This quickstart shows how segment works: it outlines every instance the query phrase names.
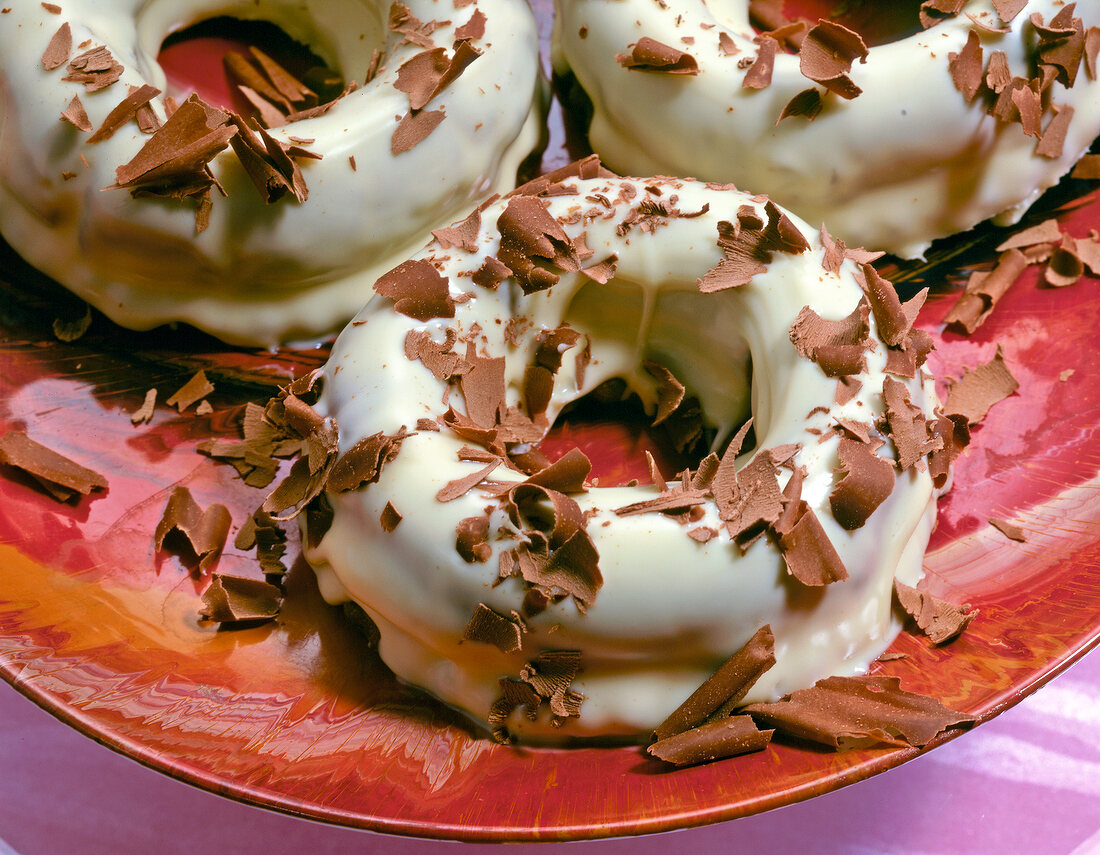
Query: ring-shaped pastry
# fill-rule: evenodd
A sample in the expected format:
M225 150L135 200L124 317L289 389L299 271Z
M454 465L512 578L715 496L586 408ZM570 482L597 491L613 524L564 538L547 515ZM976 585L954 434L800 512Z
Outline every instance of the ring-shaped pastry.
M1032 0L1009 22L1002 21L989 0L969 0L959 13L913 35L861 50L851 34L823 21L809 33L799 54L782 51L775 39L761 39L750 23L748 0L704 3L700 0L557 0L553 48L556 73L572 73L593 104L589 143L609 167L623 173L691 176L763 193L813 224L823 223L845 242L906 257L922 256L932 240L960 232L994 216L1013 223L1039 195L1066 174L1100 133L1100 89L1093 60L1082 58L1087 35L1095 44L1100 17L1092 4L1066 5L1058 0Z
M895 577L914 585L934 520L939 467L923 462L933 446L935 390L918 366L930 342L910 325L922 296L902 305L868 265L858 266L832 241L762 198L686 180L591 178L542 183L545 196L515 194L480 210L378 282L378 295L339 336L322 374L317 411L338 428L340 454L326 487L333 516L326 530L307 524L306 551L327 600L360 603L380 629L380 655L396 674L480 719L535 738L627 734L649 731L765 623L774 632L777 663L753 688L748 700L771 699L825 676L861 672L900 631L890 600ZM683 482L582 489L583 461L574 453L546 471L531 448L563 408L614 377L622 379L665 419L675 419L693 395L720 451ZM576 656L571 691L584 696L579 716L553 732L546 706L533 723L501 702L501 687L540 656ZM840 497L853 453L886 481L885 490L853 519ZM804 578L797 542L827 537L844 571L819 556L807 561L820 578ZM746 508L765 495L784 519ZM902 421L923 437L913 449ZM751 416L756 444L741 428ZM792 524L816 533L790 534Z
M226 2L222 0L66 0L55 15L45 4L19 3L0 18L0 233L26 260L125 326L140 329L181 320L236 344L268 345L336 330L358 310L376 277L419 248L423 233L449 221L491 193L514 188L517 168L540 140L544 83L539 72L535 20L523 0L480 0L471 4L369 0ZM108 137L89 144L89 133L59 119L77 96L93 133L133 87L168 88L156 56L166 35L217 14L270 21L307 46L357 88L338 100L326 113L271 129L270 136L281 149L297 145L324 159L297 159L309 198L299 203L290 192L277 204L267 204L229 145L209 162L215 181L207 228L197 233L195 204L174 199L134 197L128 189L109 189L150 138L129 120ZM409 84L395 88L400 69L427 50L438 69L457 57L461 37L464 68L435 92L420 82L415 105ZM412 116L433 126L412 148L396 129ZM109 53L108 79L76 66L99 47ZM159 122L167 120L163 94L148 103Z

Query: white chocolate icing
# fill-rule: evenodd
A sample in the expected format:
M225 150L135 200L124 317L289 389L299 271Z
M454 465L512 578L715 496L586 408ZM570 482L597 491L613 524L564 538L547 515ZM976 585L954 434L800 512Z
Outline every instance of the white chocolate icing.
M422 49L387 28L388 3L383 0L260 0L67 0L58 16L27 0L0 18L0 233L26 260L125 326L140 329L182 320L232 343L264 346L336 330L361 306L377 276L421 247L426 232L448 222L487 195L512 189L519 163L539 142L544 84L538 68L535 20L523 0L483 0L459 9L446 0L410 0L405 4L420 20L444 19L431 38L450 53L455 31L479 9L485 16L485 35L473 43L484 53L426 106L447 112L438 129L409 151L393 156L390 142L398 119L409 112L409 96L393 87L400 65ZM383 52L383 67L375 79L343 98L328 113L271 131L275 139L306 138L324 160L301 162L310 197L302 205L289 198L267 207L228 148L210 164L229 197L215 196L208 229L197 235L194 205L131 197L127 190L103 190L115 182L115 172L149 140L132 121L96 145L58 116L78 94L94 128L127 93L126 84L167 87L156 57L165 36L216 14L269 20L306 44L349 81L363 82L375 47ZM71 26L75 56L85 40L106 46L125 69L120 81L96 93L63 79L66 67L45 71L40 58L55 31L66 20ZM163 121L163 105L158 97L152 106Z
M718 221L735 219L740 205L763 209L759 198L679 180L593 179L575 182L578 193L544 200L572 240L583 232L594 263L617 254L617 273L605 286L568 272L553 287L527 296L508 278L494 291L472 284L469 275L499 251L498 219L507 198L483 211L477 252L431 246L421 254L447 278L452 296L473 292L451 320L420 322L394 311L392 300L376 297L339 336L325 369L318 411L338 424L340 453L379 430L389 435L443 413L445 384L403 350L409 330L426 330L439 342L449 327L466 336L475 324L478 353L505 357L508 404L518 404L537 333L565 322L588 338L592 357L580 383L571 350L558 371L548 417L610 378L623 378L652 405L656 386L641 364L647 358L665 365L698 397L707 420L723 439L752 412L759 448L801 443L795 463L808 469L802 492L847 566L849 579L812 589L792 579L774 542L762 537L743 553L725 533L704 544L688 538L685 527L659 512L618 518L611 510L658 495L654 486L598 488L572 496L591 517L587 529L599 553L603 585L584 615L569 597L528 619L523 651L509 656L489 644L461 640L478 602L506 616L524 601L523 583L513 576L496 586L499 553L517 544L503 511L493 511L489 541L494 556L484 563L466 563L455 549L457 523L482 513L492 501L476 488L446 504L434 497L447 482L474 473L483 464L459 461L457 451L470 443L449 430L419 432L405 439L397 456L383 467L378 482L354 492L329 494L334 521L321 540L305 551L327 601L356 600L380 627L380 655L396 674L484 721L504 676L513 676L542 649L581 650L582 672L572 687L585 696L580 715L551 732L545 715L533 724L515 713L508 726L528 739L639 734L652 729L765 622L775 632L777 665L754 686L748 701L772 699L828 675L861 673L901 629L890 605L893 579L915 585L935 516L935 489L923 466L899 473L894 490L862 528L846 532L829 511L838 440L829 429L841 418L870 423L883 414L884 346L869 351L860 394L844 405L835 404L836 381L795 350L788 331L804 305L835 321L849 314L863 296L850 260L836 274L825 271L820 238L807 224L792 218L812 247L801 255L779 253L747 286L701 294L696 282L723 257L716 243ZM615 229L648 191L655 185L684 212L710 211L621 236ZM930 416L936 400L932 382L905 380L912 401ZM388 501L404 518L387 534L378 521ZM712 501L700 525L722 527ZM510 337L505 328L512 317L531 322ZM519 481L523 476L500 467L492 477ZM461 391L452 386L449 402L462 411ZM592 201L597 193L615 203L610 211ZM752 362L751 391L745 383L746 351ZM576 221L576 211L596 212L597 219ZM632 203L619 196L627 186L635 191Z
M949 75L949 54L961 51L973 26L970 16L990 26L1001 26L989 0L971 0L957 16L921 33L871 48L865 63L856 62L848 76L863 92L850 101L828 93L822 112L812 121L796 116L776 122L792 97L816 85L801 73L798 55L778 53L770 85L760 90L743 89L740 61L757 56L746 0L557 0L552 59L557 73L572 72L592 101L594 112L588 138L608 167L627 174L671 174L733 184L765 194L813 224L826 223L830 231L849 243L908 257L922 256L932 240L960 232L999 214L1010 223L1072 167L1100 132L1100 84L1082 66L1072 89L1053 82L1043 102L1075 108L1060 158L1035 155L1036 139L1024 133L1019 122L1004 123L991 116L981 96L968 105ZM1047 22L1066 5L1060 0L1031 0L1003 33L977 29L986 61L994 50L1005 52L1012 75L1034 77L1036 33L1028 18L1036 12ZM644 35L694 56L700 69L697 77L626 69L615 60ZM1095 3L1076 4L1086 30L1100 21ZM739 52L728 56L718 47L721 32L729 36ZM1044 128L1053 114L1048 107L1041 118Z

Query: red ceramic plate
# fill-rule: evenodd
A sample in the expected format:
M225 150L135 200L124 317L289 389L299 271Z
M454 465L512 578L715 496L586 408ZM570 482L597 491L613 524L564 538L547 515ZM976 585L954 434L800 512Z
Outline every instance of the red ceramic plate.
M57 503L18 471L0 467L0 676L55 715L106 745L180 779L240 800L322 820L388 832L479 840L571 839L659 831L737 817L807 798L873 774L916 756L916 749L885 748L836 754L779 742L759 754L672 772L632 748L529 749L495 746L451 711L397 682L338 610L325 605L292 542L286 604L278 622L221 632L196 618L208 573L189 572L177 553L155 553L151 535L173 486L185 483L201 504L224 502L239 526L262 498L195 450L197 443L212 436L235 437L244 404L324 361L326 349L241 352L189 331L129 334L97 316L85 337L64 345L51 332L54 317L81 315L83 307L3 251L0 293L0 433L14 428L109 476L109 489L73 503ZM905 633L891 649L908 657L876 666L916 690L986 720L1025 696L1100 641L1100 358L1094 344L1100 297L1095 279L1057 290L1041 285L1035 268L1015 285L984 327L968 338L943 331L942 320L968 270L991 263L1001 232L982 229L938 247L930 263L887 267L905 291L933 287L919 323L937 337L936 369L949 377L991 357L999 345L1021 384L1018 393L993 409L957 466L954 489L940 503L940 522L926 561L931 592L979 608L980 616L960 639L938 650ZM1043 199L1028 223L1056 213L1067 232L1081 237L1100 224L1100 201L1085 182L1068 181ZM152 386L166 399L201 367L215 385L210 416L158 407L151 425L132 426L129 417ZM257 576L254 558L228 546L213 570ZM1011 541L987 523L990 516L1008 519L1024 528L1026 542ZM587 429L587 437L604 449L614 441L606 428ZM553 142L549 160L565 159L561 142Z

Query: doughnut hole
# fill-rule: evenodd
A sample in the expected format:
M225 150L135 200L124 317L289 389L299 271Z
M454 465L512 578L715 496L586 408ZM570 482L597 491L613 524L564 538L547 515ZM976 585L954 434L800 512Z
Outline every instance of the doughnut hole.
M586 452L593 464L592 477L602 486L619 486L635 479L640 483L652 483L645 452L652 454L663 476L670 480L685 468L694 468L710 451L723 449L732 435L752 415L752 366L747 342L728 331L737 328L730 317L700 326L699 317L731 313L728 301L716 301L696 291L662 290L649 302L640 286L618 278L604 285L590 281L576 292L564 320L577 330L599 330L598 336L590 334L592 358L580 396L563 408L539 448L553 461L575 446ZM648 361L667 367L685 388L684 403L665 423L652 425L658 387L645 365ZM685 442L697 417L680 418L684 411L700 412L702 432ZM751 435L745 447L753 445Z
M159 68L142 68L145 77L175 96L194 91L220 105L237 109L250 106L235 93L221 65L226 52L245 53L253 45L266 52L307 83L317 85L321 104L341 93L346 83L364 83L374 50L386 54L388 4L355 2L351 0L267 0L262 4L251 2L224 3L205 0L182 7L173 0L153 0L138 14L137 33L142 53L138 63L156 58Z
M919 15L921 0L893 0L889 3L877 2L870 0L785 0L781 3L783 17L791 21L803 19L813 22L823 19L835 22L860 34L868 46L882 45L901 40L923 30ZM758 31L773 29L777 24L770 20L763 20L757 15L752 15L752 22ZM775 4L764 4L768 7Z
M193 92L207 102L245 115L258 115L255 106L245 98L227 70L225 61L228 54L234 53L247 58L251 47L258 48L316 93L319 105L331 102L343 89L343 79L326 66L323 60L305 45L290 38L281 28L267 21L249 21L223 16L205 20L169 35L162 44L157 59L167 77L170 94L181 100Z

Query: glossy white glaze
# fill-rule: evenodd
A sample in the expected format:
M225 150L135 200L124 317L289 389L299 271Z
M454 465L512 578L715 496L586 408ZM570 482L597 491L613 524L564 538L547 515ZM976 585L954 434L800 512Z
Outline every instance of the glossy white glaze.
M395 157L390 150L395 121L409 112L409 96L393 87L399 66L422 49L387 28L388 3L383 0L186 0L67 0L58 16L27 0L0 18L0 232L25 259L125 326L142 329L173 321L187 322L235 344L268 345L338 329L363 304L377 276L423 246L424 235L492 193L512 189L519 163L539 142L544 82L538 70L535 20L523 0L484 0L458 9L448 0L409 0L408 7L420 20L446 20L432 33L436 44L451 50L454 30L480 9L486 18L485 36L474 44L485 52L427 106L447 112L442 124L416 147ZM165 36L200 20L220 14L269 20L309 46L348 80L364 81L374 48L385 54L380 75L324 114L271 131L277 139L306 138L324 160L301 162L310 197L302 205L289 198L265 206L230 149L215 158L211 167L230 196L215 195L209 228L196 236L193 205L130 197L129 191L104 189L115 182L115 168L129 161L147 140L132 122L96 145L59 117L74 95L79 95L95 128L126 93L126 84L167 87L156 57ZM44 70L40 58L55 31L66 20L71 25L75 55L84 41L105 45L126 69L118 83L88 95L79 84L61 81L66 69ZM161 98L152 105L163 120Z
M745 71L738 63L757 54L745 0L557 0L552 59L557 73L572 72L593 102L590 144L610 168L629 174L671 174L736 184L747 191L764 193L813 224L823 223L848 243L908 257L921 256L933 239L957 233L997 215L1013 223L1039 195L1068 171L1100 133L1100 84L1081 69L1071 90L1054 82L1047 96L1052 103L1076 108L1061 157L1052 159L1034 154L1036 139L1025 134L1018 122L1006 124L989 115L983 98L967 104L949 76L949 54L961 51L973 26L969 14L986 25L1001 27L990 0L971 0L957 16L914 36L871 48L865 63L856 62L849 76L863 93L848 102L830 92L816 120L794 117L777 122L786 104L797 94L816 85L800 72L799 56L781 53L776 57L771 85L759 91L741 88ZM992 51L1004 51L1013 75L1034 77L1035 32L1028 17L1036 12L1047 22L1066 5L1060 0L1031 0L1003 34L978 29L986 60ZM644 35L694 56L701 72L695 77L625 69L615 60ZM1100 25L1100 11L1095 3L1076 4L1085 26ZM729 36L739 52L728 56L718 47L721 32Z
M604 585L585 615L568 598L531 619L522 652L510 656L487 644L461 641L464 629L479 601L506 615L523 602L522 584L514 577L494 588L499 551L515 545L500 511L493 513L492 559L468 564L455 551L455 526L491 503L476 489L445 505L434 498L440 487L481 467L455 455L468 442L446 429L408 437L377 483L359 491L332 496L334 524L307 557L316 569L322 593L331 602L351 599L361 604L381 628L380 655L397 674L484 721L502 676L512 676L543 648L581 650L583 667L574 688L586 695L579 718L552 732L545 720L510 722L526 739L642 733L656 725L765 622L775 633L778 664L755 687L749 699L771 699L830 674L860 673L900 631L890 603L893 578L915 584L935 515L935 494L927 471L900 473L893 493L861 529L846 532L832 518L828 497L835 480L837 437L819 438L840 417L870 422L883 413L884 347L871 351L861 393L842 407L834 402L836 383L795 350L787 331L806 304L830 320L846 316L862 297L850 260L837 275L824 271L819 235L796 219L813 248L802 255L779 255L744 288L701 294L696 281L720 260L716 226L746 204L763 207L744 194L673 180L598 179L576 182L579 194L550 198L549 210L558 220L599 207L584 198L598 193L613 201L627 182L637 191L633 205L655 184L685 212L711 208L696 219L672 219L649 234L635 227L624 238L615 231L632 204L618 201L609 218L563 226L572 239L584 230L594 263L616 253L617 275L605 286L568 273L552 288L526 297L511 279L494 292L472 284L469 275L500 247L496 223L506 199L485 210L476 253L432 245L422 255L449 278L451 293L474 292L450 320L416 321L394 311L392 300L375 298L341 334L326 365L319 410L339 424L341 452L375 432L392 433L443 413L444 384L403 352L407 332L424 328L439 342L448 326L462 333L480 325L479 353L506 357L509 404L517 403L537 332L567 323L590 339L592 359L580 384L569 354L557 376L549 416L609 378L622 377L651 404L656 390L641 361L650 358L668 366L700 400L708 420L724 438L752 412L760 448L801 442L796 462L809 470L803 492L847 565L849 580L809 590L791 578L775 545L764 537L742 554L725 533L704 545L688 538L682 525L660 513L620 518L610 510L657 495L655 486L595 488L574 497L591 518L587 528L599 552ZM907 381L912 399L930 415L936 398L930 382ZM392 534L382 531L379 516L388 501L405 517ZM503 332L510 317L531 321L512 343ZM711 503L701 525L722 526ZM746 382L746 350L752 365L751 391ZM461 394L452 388L450 401L461 410ZM520 479L502 468L493 477Z

